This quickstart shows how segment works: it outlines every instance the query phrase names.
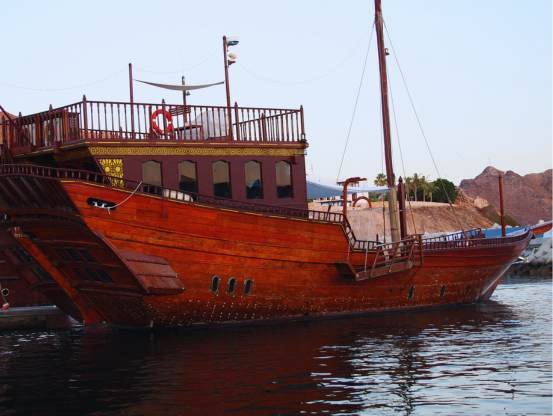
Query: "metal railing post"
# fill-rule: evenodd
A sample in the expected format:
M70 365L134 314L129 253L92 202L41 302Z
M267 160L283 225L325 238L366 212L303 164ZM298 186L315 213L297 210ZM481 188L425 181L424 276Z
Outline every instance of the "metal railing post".
M83 121L83 126L85 134L85 139L89 138L88 137L88 125L87 106L87 102L86 95L83 95L82 101Z
M236 129L236 133L235 136L237 141L241 140L240 139L239 121L239 117L238 106L237 102L235 102L234 107L235 117L235 121L234 121Z

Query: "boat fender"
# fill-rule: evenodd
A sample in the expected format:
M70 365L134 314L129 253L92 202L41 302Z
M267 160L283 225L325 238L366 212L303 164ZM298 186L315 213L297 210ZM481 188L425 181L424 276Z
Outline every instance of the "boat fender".
M153 130L160 135L173 132L174 128L173 126L172 115L169 111L161 109L157 109L153 114L152 112L151 121L151 125ZM166 126L164 131L159 126L157 121L157 117L162 114L167 120Z

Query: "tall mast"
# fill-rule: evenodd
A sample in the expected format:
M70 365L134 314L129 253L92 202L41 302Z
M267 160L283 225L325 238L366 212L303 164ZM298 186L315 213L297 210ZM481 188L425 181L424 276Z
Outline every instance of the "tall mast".
M387 79L386 58L387 52L384 46L383 22L381 4L381 0L375 0L375 24L377 36L379 66L381 93L381 101L384 141L385 160L386 166L387 185L389 189L389 208L391 236L393 242L400 241L399 215L398 211L397 196L395 184L395 178L393 170L392 157L390 119L388 101L388 90Z

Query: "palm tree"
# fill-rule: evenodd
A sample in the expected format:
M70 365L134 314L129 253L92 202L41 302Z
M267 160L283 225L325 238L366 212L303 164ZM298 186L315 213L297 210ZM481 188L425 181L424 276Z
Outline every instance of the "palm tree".
M430 184L427 179L426 176L422 175L419 180L420 180L420 187L422 191L422 200L425 201L426 201L426 197L427 193L430 193L431 195L431 188Z
M418 174L416 173L414 173L412 181L414 188L414 197L415 203L418 199L418 197L417 192L420 185L420 179Z
M405 182L406 190L407 200L411 200L411 199L412 186L413 178L408 176L405 178Z
M383 173L379 173L376 177L374 181L374 184L377 186L386 186L387 184L387 178L385 174Z

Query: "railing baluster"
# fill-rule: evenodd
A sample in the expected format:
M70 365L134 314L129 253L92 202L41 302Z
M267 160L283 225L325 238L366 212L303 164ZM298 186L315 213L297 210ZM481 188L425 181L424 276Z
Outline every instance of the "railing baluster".
M127 115L127 103L123 104L124 118L125 127L124 132L124 138L128 138L128 132Z

